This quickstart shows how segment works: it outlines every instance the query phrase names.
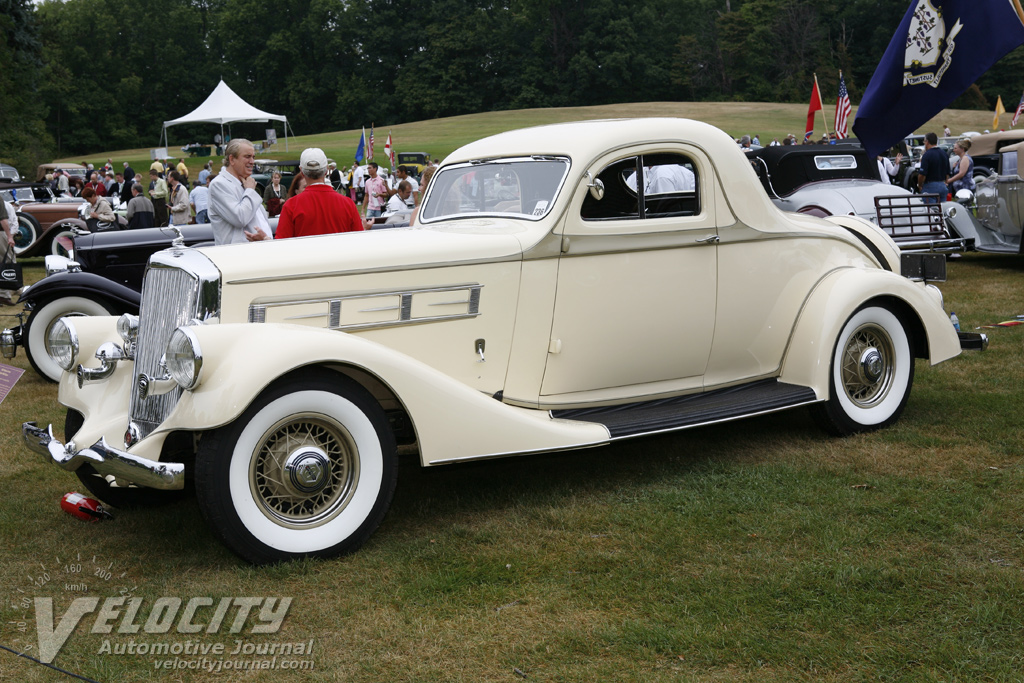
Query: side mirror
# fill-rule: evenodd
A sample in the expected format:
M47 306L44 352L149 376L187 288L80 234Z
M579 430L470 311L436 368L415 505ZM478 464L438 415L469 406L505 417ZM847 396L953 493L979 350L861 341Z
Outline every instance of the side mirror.
M587 178L591 179L591 182L587 186L592 197L596 200L600 201L604 197L605 187L603 181L592 177L589 171L585 174Z

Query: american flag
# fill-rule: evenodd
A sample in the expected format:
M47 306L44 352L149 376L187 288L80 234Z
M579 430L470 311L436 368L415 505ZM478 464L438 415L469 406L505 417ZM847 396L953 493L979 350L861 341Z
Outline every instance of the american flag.
M371 123L371 130L369 135L368 144L368 152L367 159L373 159L374 155L374 131Z
M848 127L848 120L852 110L848 92L841 71L840 78L839 92L837 100L835 121L834 128L837 139L843 139L847 137Z
M1021 100L1015 112L1011 122L1011 127L1015 127L1021 114L1024 109L1024 96L1022 96Z

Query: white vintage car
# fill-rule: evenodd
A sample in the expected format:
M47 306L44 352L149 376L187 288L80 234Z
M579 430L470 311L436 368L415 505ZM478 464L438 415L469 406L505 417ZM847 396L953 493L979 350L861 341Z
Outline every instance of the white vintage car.
M422 466L585 447L809 405L827 429L840 435L882 427L895 421L908 401L918 357L935 364L958 355L961 347L935 286L901 276L901 255L891 239L867 221L846 215L824 219L781 212L767 197L746 158L728 135L706 124L675 118L570 123L504 133L459 148L435 173L415 227L206 248L172 248L152 256L145 276L140 316L61 318L49 337L49 353L65 371L58 398L68 409L66 445L32 422L23 427L26 443L48 460L77 473L93 493L113 505L146 504L177 493L190 481L212 530L237 554L255 563L344 553L358 548L382 521L396 488L398 446L416 453Z

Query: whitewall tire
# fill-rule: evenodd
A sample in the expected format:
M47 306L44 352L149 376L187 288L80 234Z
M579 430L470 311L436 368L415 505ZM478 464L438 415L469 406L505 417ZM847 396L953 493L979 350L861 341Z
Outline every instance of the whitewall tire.
M258 565L308 556L329 557L357 550L381 523L393 496L397 474L396 446L382 409L362 387L342 375L329 372L304 372L271 386L237 421L203 436L196 460L196 491L202 512L221 541L243 558Z
M833 350L830 372L830 395L826 403L816 405L815 415L824 428L834 434L842 435L882 428L895 422L902 412L910 395L914 374L914 358L909 337L899 318L888 309L877 306L869 306L856 311L845 324L837 339Z

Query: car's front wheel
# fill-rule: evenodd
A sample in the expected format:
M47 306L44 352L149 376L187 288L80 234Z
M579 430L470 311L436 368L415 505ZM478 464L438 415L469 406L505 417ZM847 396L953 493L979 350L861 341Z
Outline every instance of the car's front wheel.
M25 350L31 365L41 376L52 382L58 382L64 370L51 359L47 350L47 342L50 331L60 317L91 316L103 316L110 315L114 312L104 303L91 298L75 296L65 296L56 298L36 307L30 315L26 323L27 330L23 333Z
M382 522L393 497L397 475L396 445L382 408L364 388L338 373L308 371L273 385L233 423L204 435L196 456L196 493L203 514L219 538L232 550L251 563L262 564L309 556L329 557L357 550Z
M890 310L877 306L868 306L856 311L845 324L834 345L830 373L830 394L828 400L815 406L815 415L821 425L832 434L844 435L886 427L896 421L902 412L910 395L914 374L914 359L908 334L898 317Z

